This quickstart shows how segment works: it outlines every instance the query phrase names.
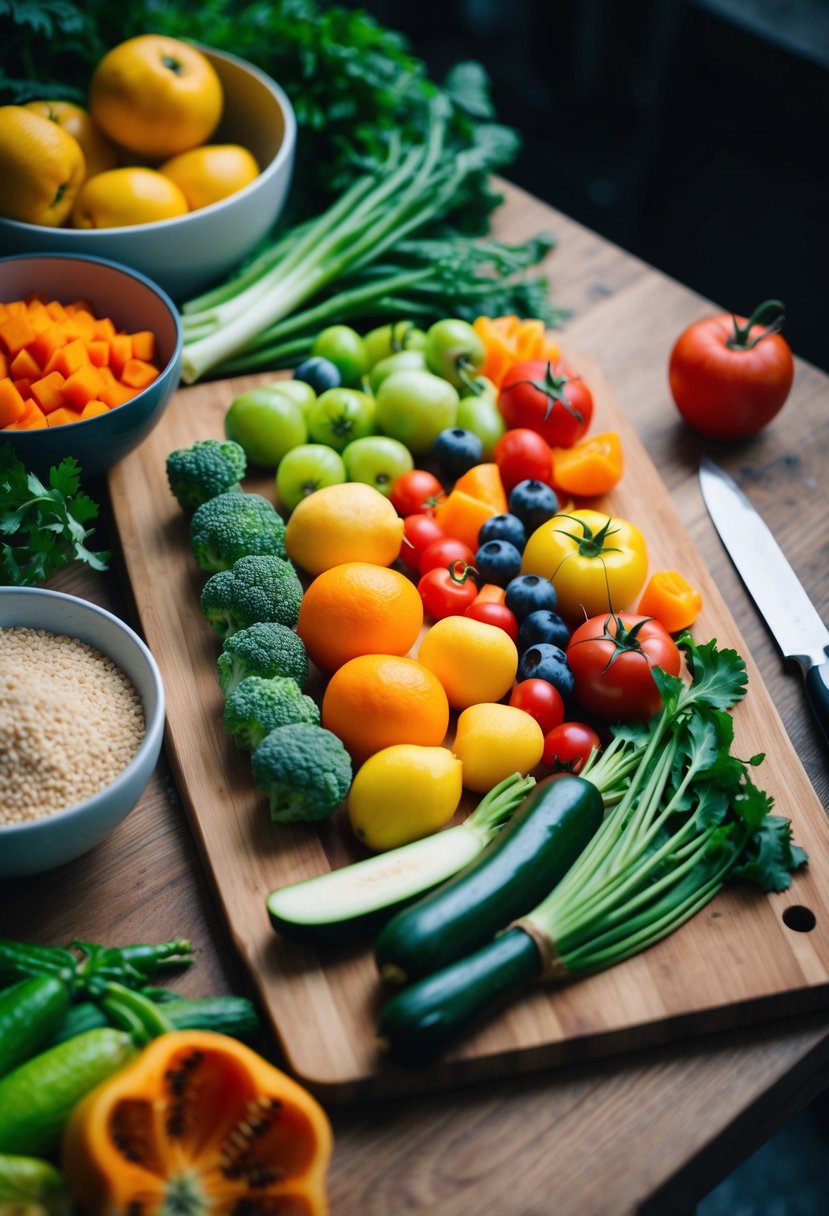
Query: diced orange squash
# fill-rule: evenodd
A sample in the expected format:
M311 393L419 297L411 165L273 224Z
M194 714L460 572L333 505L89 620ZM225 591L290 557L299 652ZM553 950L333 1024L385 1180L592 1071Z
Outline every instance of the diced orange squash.
M98 370L105 384L112 385L118 383L117 378L108 364L106 364L99 367Z
M106 385L99 391L99 398L111 409L123 404L137 395L138 390L122 384L116 381L113 385Z
M116 377L120 378L127 361L132 358L132 342L128 334L116 334L110 341L110 352L109 363Z
M0 324L0 342L7 353L13 356L34 340L35 333L26 315L11 315Z
M36 379L40 377L41 371L41 365L33 356L28 348L23 348L17 352L9 365L9 372L13 379L25 378Z
M67 335L73 338L79 338L87 341L94 337L95 319L92 313L83 308L78 307L68 316L65 326Z
M66 305L66 311L71 315L75 315L80 311L84 311L91 314L94 313L94 308L90 300L86 297L77 299Z
M19 300L15 300L7 304L9 318L10 317L20 317L25 316L27 311L25 301Z
M66 310L62 303L56 300L50 300L46 305L47 311L52 318L57 321L64 321L67 315Z
M85 364L90 362L85 343L80 339L74 339L64 346L57 350L44 367L45 372L56 370L67 378Z
M45 369L53 355L65 345L66 340L64 332L59 324L53 321L47 312L48 325L44 328L39 330L27 348L41 369Z
M109 341L103 338L87 340L87 348L90 360L95 367L100 368L108 365L109 355Z
M24 411L16 422L10 425L12 428L22 430L35 429L39 429L47 425L46 418L34 400L30 399L25 402Z
M81 420L80 411L75 410L64 407L61 407L47 416L47 420L49 427L64 425L74 423Z
M125 365L121 377L122 383L131 387L142 390L150 385L158 377L158 368L154 365L141 359L130 358Z
M8 361L5 353L0 350L0 378L5 378L8 374L9 369L8 366Z
M102 414L110 412L108 406L102 401L98 399L93 399L86 403L81 413L81 419L84 420Z
M5 426L18 420L24 412L25 406L24 400L12 380L8 377L4 377L0 382L0 426Z
M108 341L114 336L117 331L112 319L108 317L96 318L93 336L94 338Z
M33 397L44 413L50 413L64 405L63 386L65 379L61 372L54 371L34 382L31 387Z
M147 330L131 333L132 353L133 357L148 362L152 362L155 357L155 337L152 331Z
M27 377L12 377L14 384L24 401L31 398L31 380Z
M104 386L104 381L96 367L91 363L85 363L66 379L63 386L63 393L66 403L71 407L81 410L88 401L95 399L100 391Z

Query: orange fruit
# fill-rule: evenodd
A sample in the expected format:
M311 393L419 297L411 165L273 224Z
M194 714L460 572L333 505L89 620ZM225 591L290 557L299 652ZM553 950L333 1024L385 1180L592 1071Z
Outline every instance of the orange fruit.
M61 127L44 116L22 106L0 106L0 215L16 221L52 227L59 227L67 217L86 173L85 159L78 141Z
M99 130L86 109L70 101L42 99L24 103L26 108L52 121L76 139L82 150L86 164L86 177L117 167L119 160L118 152L114 144Z
M331 672L358 655L374 654L405 655L417 639L423 622L422 601L413 583L401 573L383 566L359 562L351 562L334 566L314 579L303 596L297 627L312 662L324 670Z
M89 107L93 119L111 140L142 159L159 161L206 142L217 126L223 109L223 89L218 74L207 57L196 48L182 41L162 35L146 34L125 40L107 52L95 67L90 84Z
M399 556L403 533L403 521L390 501L380 492L366 483L345 482L320 488L301 500L291 514L286 527L285 542L290 559L310 575L317 575L335 565L356 561L388 566Z
M435 675L413 659L393 655L371 654L350 659L332 675L324 694L321 707L322 725L340 738L355 760L361 762L381 749L403 743L437 746L443 742L449 724L449 707L445 691Z
M504 630L488 623L454 614L436 622L423 637L417 657L420 662L437 676L446 691L450 706L461 710L478 702L497 702L510 691L515 679L518 663L518 652L515 644Z

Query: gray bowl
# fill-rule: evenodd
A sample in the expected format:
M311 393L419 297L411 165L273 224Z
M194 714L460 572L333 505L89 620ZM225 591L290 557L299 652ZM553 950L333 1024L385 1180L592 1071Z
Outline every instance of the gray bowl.
M133 760L110 785L85 801L41 819L13 825L0 824L0 878L12 878L40 873L74 860L94 847L116 828L135 807L149 781L160 755L165 721L165 696L160 672L147 646L129 626L107 610L77 597L46 589L0 587L0 627L24 626L79 638L112 659L132 682L142 700L145 718L145 735Z
M217 71L224 90L225 110L211 143L237 142L250 149L262 169L257 178L241 191L217 203L173 219L136 226L92 230L42 226L0 217L0 254L45 252L68 253L109 259L130 266L147 276L179 302L216 283L236 267L274 226L286 202L292 175L296 142L296 121L291 103L279 85L253 65L230 54L199 46Z
M118 263L77 254L47 254L19 255L0 259L0 300L7 302L41 290L64 303L88 297L98 315L107 315L124 331L150 330L156 335L158 367L162 370L155 381L132 399L103 414L78 422L28 431L0 430L0 445L9 440L26 468L43 476L65 456L73 456L79 463L84 477L93 476L111 467L141 443L159 421L180 381L183 337L181 323L176 307L165 292L143 275Z

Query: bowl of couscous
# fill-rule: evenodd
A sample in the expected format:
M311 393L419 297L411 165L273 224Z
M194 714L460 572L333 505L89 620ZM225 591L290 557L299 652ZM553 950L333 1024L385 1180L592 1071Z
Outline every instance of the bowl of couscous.
M165 698L162 680L154 658L142 639L119 617L84 599L48 589L0 587L0 878L12 878L43 872L81 857L111 833L136 806L156 766L162 744L165 716Z

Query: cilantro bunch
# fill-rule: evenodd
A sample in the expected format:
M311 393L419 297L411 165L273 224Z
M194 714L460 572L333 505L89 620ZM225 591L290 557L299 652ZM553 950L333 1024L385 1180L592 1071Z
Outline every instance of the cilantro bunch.
M75 458L67 457L49 471L47 486L17 458L10 443L0 444L0 585L28 586L47 580L60 569L75 561L84 562L97 572L107 570L110 553L106 551L93 552L86 543L93 530L86 525L98 516L99 507L80 487L81 470Z

